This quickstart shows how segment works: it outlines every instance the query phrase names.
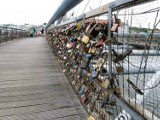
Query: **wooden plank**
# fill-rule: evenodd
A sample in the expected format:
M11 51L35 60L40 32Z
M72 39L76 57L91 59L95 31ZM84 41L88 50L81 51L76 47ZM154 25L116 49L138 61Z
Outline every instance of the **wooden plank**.
M2 88L0 89L0 93L9 92L13 92L11 93L18 92L28 92L29 91L30 92L31 91L47 89L52 89L54 91L61 91L61 88L63 91L63 87L66 85L60 84L52 84L48 85L34 85L30 86L18 87Z
M14 120L48 120L65 118L66 119L70 119L74 118L81 119L81 117L86 118L86 112L85 112L69 84L64 74L59 68L59 66L47 43L48 42L41 38L29 38L31 39L14 40L16 41L6 43L0 45L0 120L7 120L9 119Z
M68 118L71 116L77 115L76 110L77 109L71 108L66 108L68 109L56 110L50 110L43 112L39 112L28 114L15 115L0 117L1 120L8 120L10 118L12 120L52 120L64 117L65 118L67 119Z

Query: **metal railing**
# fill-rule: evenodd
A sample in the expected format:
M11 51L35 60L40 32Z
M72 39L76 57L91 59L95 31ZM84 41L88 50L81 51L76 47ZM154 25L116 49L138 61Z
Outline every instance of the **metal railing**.
M48 41L57 57L59 62L66 71L66 75L70 81L70 82L77 94L81 91L74 86L73 87L72 82L76 75L71 76L71 70L77 65L79 69L82 61L75 65L75 60L72 59L77 51L85 55L85 51L74 48L72 50L73 57L69 57L70 53L67 51L71 51L66 46L69 41L73 36L82 37L81 35L85 34L85 30L79 31L73 30L70 36L66 36L64 32L66 28L73 23L77 24L78 22L82 22L84 24L82 20L88 18L93 18L102 14L106 13L108 24L107 23L108 29L107 39L111 38L114 40L110 43L105 43L102 51L107 51L109 55L103 67L105 67L107 70L106 76L109 77L112 82L120 87L121 91L121 95L117 95L113 92L111 95L108 91L108 89L103 89L100 82L96 80L91 80L94 84L98 90L109 93L109 100L107 100L104 98L96 101L95 109L91 112L87 112L96 117L95 113L102 110L100 106L105 100L108 102L103 111L106 120L120 119L135 120L140 120L144 119L151 120L159 120L160 118L159 114L160 108L160 94L159 84L160 86L159 75L159 58L159 39L160 29L158 32L157 28L159 28L159 19L158 12L160 11L155 4L160 4L160 1L157 0L157 3L150 4L148 8L145 5L149 2L154 0L116 0L116 1L93 10L71 20L65 21L58 25L49 28L47 32L47 37ZM144 22L140 23L148 14L153 12L157 13L153 17L152 23L154 27L152 28L147 28L147 32L143 34L139 32L132 31L129 27L135 27L134 24L140 24L140 29L142 24L149 24ZM128 25L128 33L126 34L123 25L122 27L121 33L115 32L115 34L111 34L112 23L114 18L113 14L114 14L125 23L124 25ZM132 54L131 54L117 64L113 60L115 56L112 51L113 48L117 54L125 53L127 49L132 49ZM91 64L99 59L91 61L88 69L84 69L89 73L91 68L95 68L95 64ZM92 99L90 103L93 103L97 93L97 92L91 92ZM116 105L109 105L108 101L116 101ZM77 80L81 81L88 80L86 76ZM93 43L98 41L95 37L90 40ZM122 68L122 72L117 72L117 67ZM80 41L75 41L75 47ZM82 103L85 107L84 108L88 110L87 106ZM134 13L131 9L138 10ZM143 2L145 4L139 8L139 7ZM157 29L158 35L154 33ZM81 82L77 84L83 85L83 83ZM154 51L153 55L151 51ZM148 32L149 30L152 32Z
M30 36L29 35L29 31L16 28L5 26L0 26L0 43L1 43L13 40L14 39L20 39L26 37Z

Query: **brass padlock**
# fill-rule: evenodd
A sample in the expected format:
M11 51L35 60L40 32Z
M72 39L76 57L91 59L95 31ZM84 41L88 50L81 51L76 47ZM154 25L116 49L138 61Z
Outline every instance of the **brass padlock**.
M81 41L85 44L87 44L89 41L90 40L88 36L84 35Z
M120 95L122 92L122 90L120 86L116 86L114 90L114 91L116 95Z
M100 69L102 66L104 62L104 59L103 58L99 58L96 64L96 66Z
M102 87L107 89L110 83L110 81L107 77L106 79L102 81L101 86L102 84Z
M76 47L78 50L80 48L80 44L79 43Z
M106 92L107 91L101 93L102 98L103 97L105 97L109 94Z
M71 84L74 86L76 85L77 81L74 79Z
M124 68L123 67L118 65L117 67L116 65L116 71L119 73L124 72Z
M90 115L87 120L95 120L93 116L91 115Z
M103 111L99 111L98 116L98 120L103 120Z
M87 78L88 76L90 79L91 73L89 71L87 74Z
M72 69L71 72L72 74L76 74L77 70L76 68Z

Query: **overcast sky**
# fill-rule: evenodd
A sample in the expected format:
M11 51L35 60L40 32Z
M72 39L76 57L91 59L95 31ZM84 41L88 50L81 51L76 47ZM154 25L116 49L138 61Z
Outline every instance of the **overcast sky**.
M0 24L18 24L24 24L26 23L40 25L38 24L43 24L44 22L48 22L51 17L58 6L61 2L63 0L0 0L0 5L1 3L0 10Z
M53 14L59 6L60 4L63 0L0 0L1 7L0 8L0 24L15 24L19 25L27 23L30 24L39 25L49 21ZM87 7L86 8L85 12L90 11L90 9L93 9L113 1L114 0L82 0L84 1L75 8L77 9L73 9L68 13L74 13L74 17L76 17L78 15L82 14L83 11L88 1L90 1ZM133 25L136 26L148 27L148 25L152 26L155 17L155 13L153 14L146 14L139 16L133 16ZM132 8L130 9L133 9L135 14L136 13L143 12L143 11L155 8L160 6L160 0L156 0L157 2L136 7L136 9ZM130 18L125 18L125 20L123 16L123 21L128 20L128 22ZM106 19L107 19L107 17L103 18Z
M31 24L40 25L38 24L43 24L44 22L48 22L51 17L55 11L56 9L60 4L63 0L0 0L1 7L0 8L0 24L18 24L18 25L27 23ZM111 1L113 0L102 0L103 3L105 1L106 3ZM93 0L99 4L100 0ZM85 0L83 1L87 1L83 3L85 3L89 0ZM94 3L92 2L91 2L92 4ZM83 8L82 5L81 7Z

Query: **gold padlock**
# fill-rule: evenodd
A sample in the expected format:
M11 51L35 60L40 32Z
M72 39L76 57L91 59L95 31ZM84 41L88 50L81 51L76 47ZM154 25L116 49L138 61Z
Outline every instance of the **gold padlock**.
M75 86L77 82L75 81L77 80L73 80L71 84L74 86Z
M101 93L102 98L103 97L105 97L109 94L106 92L107 91Z
M102 120L103 118L103 111L99 111L98 116L98 120Z
M103 87L107 89L110 83L110 81L107 77L105 80L103 80L101 84L102 86Z
M116 71L119 73L124 72L124 68L121 66L116 66Z
M87 120L95 120L93 116L91 115L90 115Z
M89 37L85 35L84 35L81 41L86 44L89 42Z
M80 22L79 24L78 22L76 26L78 27L76 28L78 28L82 27L81 26Z
M120 95L122 92L122 90L120 86L116 86L115 89L115 93L116 95Z
M80 44L79 43L76 47L78 50L80 48Z
M76 70L75 68L71 70L71 73L74 74L78 71Z
M92 74L88 72L87 75L87 77L90 77L91 75Z
M99 58L96 64L96 66L100 69L102 66L104 62L104 59L100 58Z

